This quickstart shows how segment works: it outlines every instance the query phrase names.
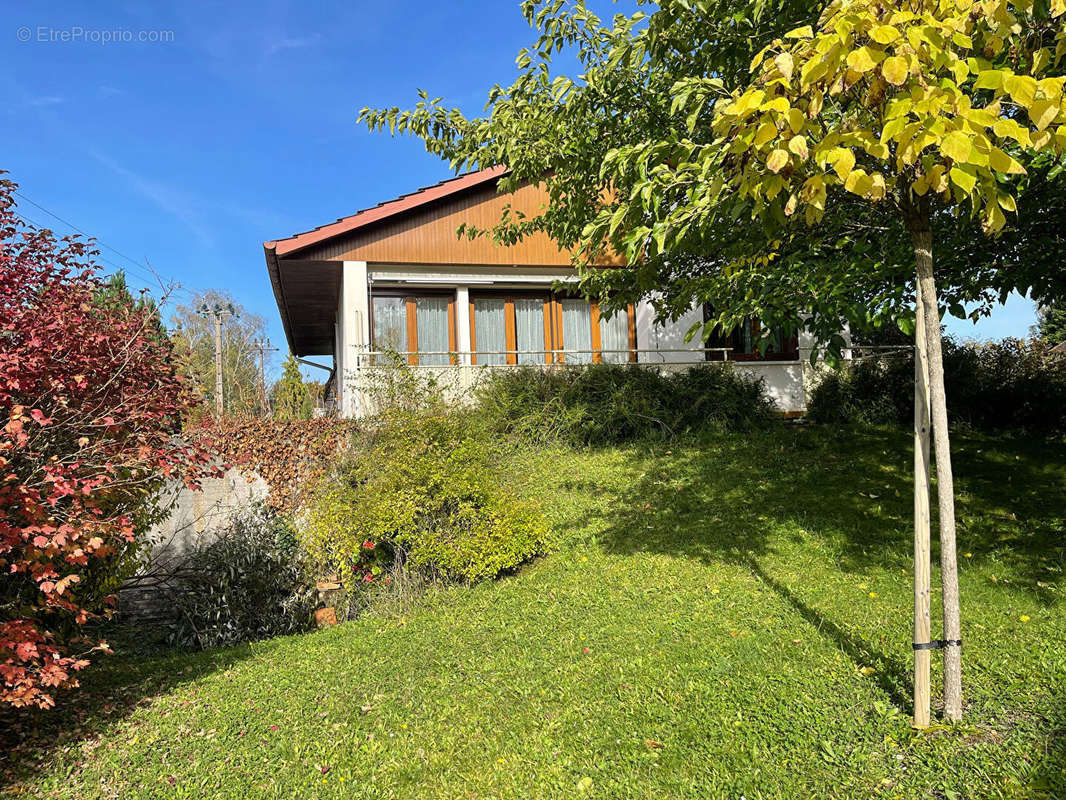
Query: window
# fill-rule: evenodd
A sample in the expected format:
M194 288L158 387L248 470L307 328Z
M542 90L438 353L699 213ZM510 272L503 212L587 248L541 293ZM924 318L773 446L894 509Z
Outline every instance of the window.
M473 359L475 364L489 365L550 363L548 322L550 318L550 297L546 294L521 296L489 295L473 297L471 301L471 323Z
M630 345L629 314L624 312L617 312L609 319L598 315L601 358L605 363L624 363L630 359Z
M454 302L452 296L441 294L414 296L374 296L372 302L372 318L373 346L376 351L392 351L407 355L408 363L413 365L436 366L445 366L453 362L451 354L455 349Z
M591 363L593 354L591 315L591 307L589 302L583 299L566 298L560 301L562 325L562 335L561 348L566 363L574 364Z
M550 293L514 295L486 292L472 297L470 306L473 362L481 365L566 363L579 364L603 361L622 363L635 359L635 326L632 306L608 319L599 316L597 303L580 298L554 295Z
M769 344L763 354L759 349L759 344L763 331L762 323L756 317L748 316L745 321L727 334L723 334L717 329L706 339L705 348L731 348L727 356L720 351L706 353L706 360L719 361L725 356L729 360L744 361L763 360L767 361L798 360L798 335L787 336L783 328L775 328L770 333ZM708 321L715 316L709 305L704 306L704 320Z

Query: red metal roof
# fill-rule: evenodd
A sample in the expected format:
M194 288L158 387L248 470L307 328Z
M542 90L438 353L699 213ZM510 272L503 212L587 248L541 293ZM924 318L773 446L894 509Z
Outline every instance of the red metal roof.
M263 247L279 256L289 255L304 248L423 206L444 198L498 179L509 171L505 166L498 166L455 177L421 189L339 219L335 222L286 238L265 242Z

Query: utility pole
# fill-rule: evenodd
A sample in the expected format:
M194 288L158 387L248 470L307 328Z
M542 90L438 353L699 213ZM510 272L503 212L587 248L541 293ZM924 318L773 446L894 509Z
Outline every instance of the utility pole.
M265 416L270 412L265 380L265 354L268 352L278 352L278 348L271 347L269 339L258 339L253 344L253 349L257 350L259 355L260 386L261 396L261 406Z
M222 358L222 337L221 333L223 320L230 317L237 318L239 316L231 303L222 304L216 303L212 306L203 302L197 312L204 318L212 318L214 322L215 337L215 404L217 417L222 418L224 411Z

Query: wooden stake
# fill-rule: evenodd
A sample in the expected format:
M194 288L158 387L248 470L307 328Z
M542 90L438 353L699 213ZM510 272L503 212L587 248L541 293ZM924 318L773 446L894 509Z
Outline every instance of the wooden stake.
M914 429L914 624L913 642L918 643L929 642L931 637L930 598L930 398L928 379L928 356L923 305L919 295L916 306L915 351ZM914 712L913 723L916 728L927 728L930 722L930 650L915 650L914 655Z

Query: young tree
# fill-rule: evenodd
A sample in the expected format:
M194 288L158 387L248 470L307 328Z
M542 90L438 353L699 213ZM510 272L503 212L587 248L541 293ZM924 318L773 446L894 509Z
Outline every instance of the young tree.
M211 290L199 294L187 305L178 304L171 318L172 337L185 369L195 382L205 400L200 409L214 408L216 379L215 350L215 319L201 313L201 308L232 307L236 313L226 317L222 325L222 367L225 414L238 415L260 412L262 403L258 343L266 338L266 324L264 319L242 307L228 292Z
M1038 310L1038 319L1036 329L1036 334L1050 346L1055 346L1066 341L1066 311L1053 304L1042 305Z
M317 400L321 392L321 385L315 382L304 380L295 357L290 353L283 363L283 375L271 388L271 405L274 418L287 421L303 419L310 419L313 415Z
M179 439L181 418L196 402L187 382L178 374L169 340L159 335L157 316L148 305L136 303L99 279L88 244L70 238L57 242L50 231L25 228L14 213L14 183L0 180L0 418L0 678L0 704L52 707L57 690L77 686L76 672L88 665L87 654L107 646L78 632L87 621L107 611L136 546L136 530L151 522L155 511L148 501L165 476L193 483L206 471L207 454Z
M945 716L961 719L961 637L955 545L955 509L934 266L933 221L938 215L977 215L988 233L1000 232L1016 205L1011 179L1026 172L1018 158L1041 151L1060 153L1066 146L1066 112L1063 108L1063 78L1053 76L1066 50L1066 36L1061 21L1066 1L1054 0L1048 13L1039 14L1031 3L998 0L912 0L902 6L877 0L838 0L827 8L817 26L795 28L755 57L753 83L721 100L720 85L712 79L687 80L677 85L679 107L690 109L692 126L700 124L703 107L712 102L714 141L707 146L675 147L670 161L648 152L617 151L613 164L637 158L648 177L634 202L598 219L597 234L623 241L632 261L653 250L666 251L689 227L706 225L727 197L739 196L758 213L785 218L801 212L808 224L816 224L842 193L891 209L910 235L925 326L934 439L937 470L945 640ZM664 193L676 196L678 187L686 187L687 199L662 212L655 207ZM637 214L648 221L616 232Z

